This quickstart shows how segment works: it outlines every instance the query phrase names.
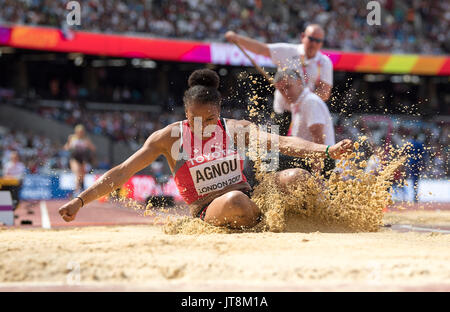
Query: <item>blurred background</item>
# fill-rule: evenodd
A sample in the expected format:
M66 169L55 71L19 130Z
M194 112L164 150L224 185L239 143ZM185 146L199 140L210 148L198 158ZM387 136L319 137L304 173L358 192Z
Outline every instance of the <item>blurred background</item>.
M428 188L436 188L436 181L449 182L450 100L449 76L450 70L450 3L445 1L413 1L391 0L380 1L382 10L382 26L368 26L366 1L348 0L284 1L244 0L133 0L129 1L103 0L82 0L80 25L67 26L67 1L33 0L1 0L0 14L0 177L15 151L24 167L19 197L24 200L66 199L71 197L76 184L69 168L69 152L62 148L76 124L83 124L97 149L86 169L85 186L92 184L102 173L121 162L138 149L152 132L174 122L185 118L182 98L189 74L195 69L207 67L216 70L220 76L224 116L232 118L246 118L250 94L254 90L267 101L260 122L270 120L273 91L242 54L224 40L225 31L232 30L263 42L282 42L299 43L301 33L309 23L321 24L326 32L323 50L330 55L334 65L334 86L327 104L333 116L337 140L365 135L378 147L388 143L402 145L414 137L425 146L421 181L429 182ZM128 196L141 201L151 196L167 195L180 200L165 160L161 158L132 179L126 186ZM275 67L266 59L256 58L268 72L274 73ZM423 190L418 200L449 200L444 193L441 198L431 197ZM249 74L258 78L257 87L247 83ZM375 61L380 58L393 61L384 67ZM413 196L407 192L396 199L409 201ZM364 57L367 61L365 67L357 66Z

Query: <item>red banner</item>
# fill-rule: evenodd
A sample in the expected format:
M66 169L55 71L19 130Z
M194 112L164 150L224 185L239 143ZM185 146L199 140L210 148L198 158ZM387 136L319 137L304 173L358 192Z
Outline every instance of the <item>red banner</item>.
M50 51L71 52L118 57L131 57L184 62L210 63L222 65L251 66L250 60L234 45L225 43L212 43L178 40L159 39L155 38L94 33L79 31L64 31L55 28L35 27L18 25L12 26L0 27L0 44L18 48L34 49ZM388 54L366 53L323 50L322 52L330 57L334 70L374 73L432 75L450 75L450 59L447 55L437 56L398 54ZM275 67L270 58L249 53L260 66Z

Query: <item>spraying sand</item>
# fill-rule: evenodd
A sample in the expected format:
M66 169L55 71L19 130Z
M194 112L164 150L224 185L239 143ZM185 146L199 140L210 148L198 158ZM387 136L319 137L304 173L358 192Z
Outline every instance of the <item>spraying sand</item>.
M255 157L256 177L259 183L255 188L251 197L263 213L263 219L258 225L251 229L233 230L211 226L197 219L187 218L169 220L164 228L165 233L172 234L232 233L239 232L313 232L317 231L334 233L357 232L377 232L382 224L383 209L392 203L391 196L389 190L392 184L392 176L401 163L405 162L404 148L392 149L391 158L384 160L382 170L376 174L364 171L364 161L360 161L363 153L356 151L351 159L345 161L338 162L337 169L327 181L318 173L310 175L306 180L291 187L288 191L280 189L277 183L276 173L262 171L261 161L257 160L263 158L259 154ZM257 147L248 153L256 153L261 150ZM355 149L358 150L360 143L355 141Z

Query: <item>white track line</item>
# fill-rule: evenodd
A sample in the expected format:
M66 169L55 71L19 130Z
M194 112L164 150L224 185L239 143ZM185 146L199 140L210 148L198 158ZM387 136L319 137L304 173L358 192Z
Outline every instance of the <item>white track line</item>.
M40 205L41 217L42 228L47 229L51 229L51 226L46 203L45 201L40 201Z
M397 225L398 228L406 229L414 231L427 232L435 232L447 234L450 234L450 232L449 230L445 230L437 229L426 227L420 227L408 225Z

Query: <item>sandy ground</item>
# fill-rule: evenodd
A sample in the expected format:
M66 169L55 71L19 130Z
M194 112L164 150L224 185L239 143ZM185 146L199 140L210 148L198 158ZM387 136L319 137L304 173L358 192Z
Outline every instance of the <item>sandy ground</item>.
M43 230L45 229L0 228L0 290L55 290L54 286L60 286L59 290L99 290L226 291L236 290L247 291L318 291L413 290L450 291L450 235L434 232L398 232L386 226L375 233L275 233L210 234L198 235L169 235L163 233L161 226L151 225L129 225L125 226L99 226ZM385 215L385 224L450 225L450 211L410 211L406 212L390 212Z
M429 211L423 210L416 210L405 212L398 211L387 213L384 217L384 223L395 224L410 224L434 226L439 225L439 226L450 227L450 211L440 210Z

